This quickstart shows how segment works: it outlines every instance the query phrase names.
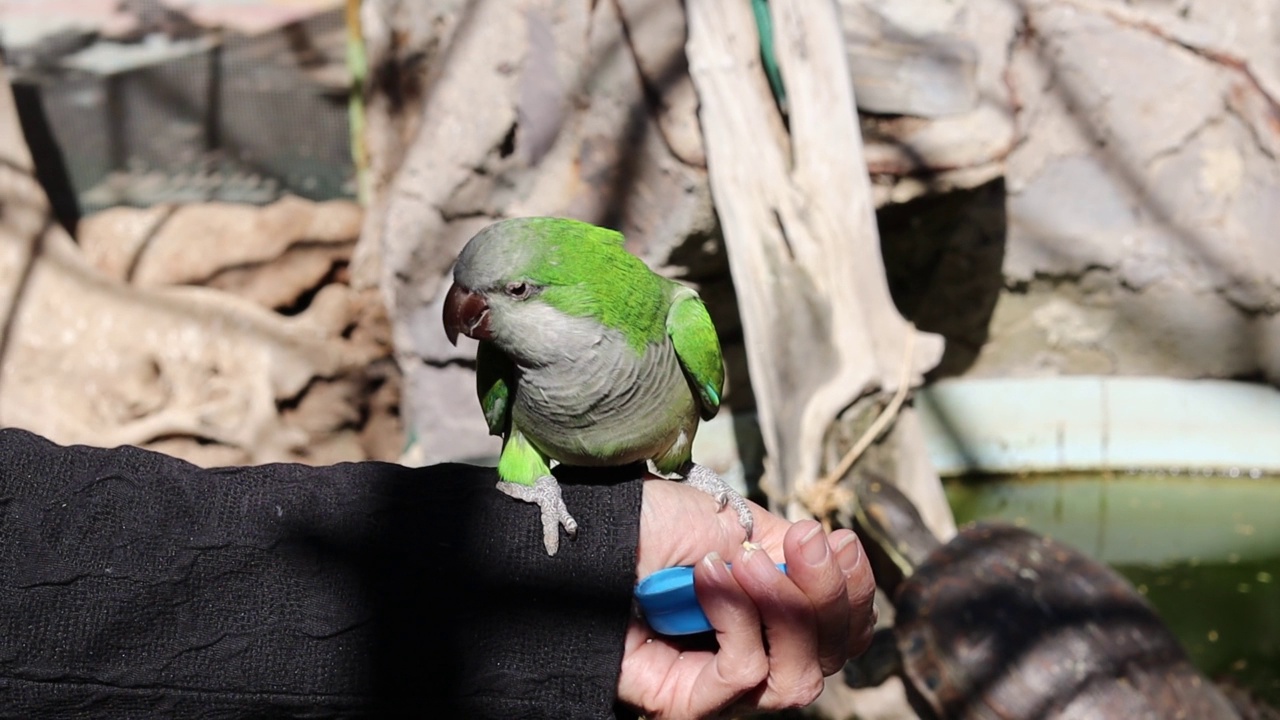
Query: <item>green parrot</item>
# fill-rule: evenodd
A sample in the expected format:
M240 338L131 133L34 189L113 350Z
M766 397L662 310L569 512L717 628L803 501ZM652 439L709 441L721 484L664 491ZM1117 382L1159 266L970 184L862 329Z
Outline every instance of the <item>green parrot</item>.
M714 496L722 509L731 504L749 540L754 520L746 500L712 470L691 461L691 448L700 420L712 418L719 409L725 371L716 331L701 299L693 289L652 272L640 259L625 250L621 233L570 219L539 217L502 220L488 226L467 242L457 261L443 310L444 327L452 344L461 333L477 340L477 392L490 432L503 438L497 488L508 495L540 506L546 552L553 556L559 548L561 525L571 537L578 525L565 506L551 468L552 461L575 466L612 466L647 461L656 474L683 482Z

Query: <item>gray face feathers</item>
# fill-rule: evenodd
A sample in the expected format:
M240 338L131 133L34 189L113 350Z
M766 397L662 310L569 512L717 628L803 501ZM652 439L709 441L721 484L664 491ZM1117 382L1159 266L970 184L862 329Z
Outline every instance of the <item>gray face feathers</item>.
M496 290L515 280L538 262L545 250L547 218L516 218L497 222L487 227L470 240L459 256L454 269L454 282L477 292Z
M446 302L445 321L452 338L460 333L491 342L508 354L528 364L543 364L565 359L574 351L581 351L584 331L590 331L593 343L604 329L591 320L572 319L542 302L539 296L544 288L533 279L539 267L558 264L557 254L566 250L563 237L593 226L560 218L517 218L500 221L487 227L471 239L459 256L454 269L455 283Z

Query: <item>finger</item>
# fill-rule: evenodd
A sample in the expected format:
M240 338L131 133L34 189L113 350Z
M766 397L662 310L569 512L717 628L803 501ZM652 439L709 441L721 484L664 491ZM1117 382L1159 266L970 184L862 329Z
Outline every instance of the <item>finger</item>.
M836 562L844 575L849 612L848 653L850 657L862 654L870 646L876 620L874 611L875 591L874 576L859 539L852 530L842 529L832 533L827 542L833 547Z
M703 668L694 684L689 703L690 715L701 717L724 709L745 693L761 685L770 671L761 631L761 620L751 599L743 590L720 555L712 551L694 569L695 591L706 615L714 629L719 648L712 661Z
M764 552L758 549L746 550L733 565L732 574L753 601L763 623L768 647L769 669L765 692L760 697L761 709L779 709L804 706L812 702L822 690L824 677L817 656L817 626L813 606L803 591L776 567L773 560Z
M820 524L811 520L796 523L785 535L784 550L787 561L787 575L806 596L812 606L816 623L817 654L823 675L830 675L841 669L849 657L850 609L845 575L837 563L835 554Z

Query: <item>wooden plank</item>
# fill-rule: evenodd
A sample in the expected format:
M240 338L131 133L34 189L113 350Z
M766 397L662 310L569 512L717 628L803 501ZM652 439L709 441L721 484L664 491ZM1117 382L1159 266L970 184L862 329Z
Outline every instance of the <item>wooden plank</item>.
M820 479L824 440L839 414L868 393L894 393L902 373L915 386L942 355L940 337L916 331L898 314L888 290L836 5L826 0L775 0L771 2L776 50L788 96L790 133L784 127L760 66L756 28L748 4L735 0L688 0L688 57L698 95L711 184L738 293L749 362L766 448L766 492L793 518L811 514L803 499ZM904 432L900 451L914 456L901 466L913 475L898 479L940 535L947 536L954 530L936 475L928 464L919 432Z

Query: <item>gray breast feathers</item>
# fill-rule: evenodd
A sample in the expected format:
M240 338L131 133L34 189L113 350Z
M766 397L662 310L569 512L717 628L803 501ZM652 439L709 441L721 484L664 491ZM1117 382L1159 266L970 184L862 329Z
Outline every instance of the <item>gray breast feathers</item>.
M638 355L617 332L592 323L592 328L560 328L562 341L573 348L554 362L519 368L512 419L535 444L558 461L576 464L609 464L647 459L671 446L682 430L691 435L697 419L694 397L669 340L650 345L644 353Z

